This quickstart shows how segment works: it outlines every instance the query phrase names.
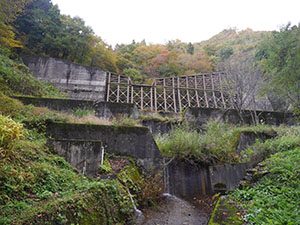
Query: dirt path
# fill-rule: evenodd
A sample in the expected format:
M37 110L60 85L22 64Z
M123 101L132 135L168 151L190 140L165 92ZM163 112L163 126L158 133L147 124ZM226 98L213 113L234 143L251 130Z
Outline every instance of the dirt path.
M149 210L144 213L145 218L142 225L206 225L208 222L208 214L202 211L197 207L188 202L178 198L174 196L167 196L158 209L154 210Z

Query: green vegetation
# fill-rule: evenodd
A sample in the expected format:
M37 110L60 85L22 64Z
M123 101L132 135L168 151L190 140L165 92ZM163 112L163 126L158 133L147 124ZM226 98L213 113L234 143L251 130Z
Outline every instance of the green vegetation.
M300 127L294 127L288 128L286 127L277 128L278 133L278 137L274 139L270 139L263 143L257 143L249 148L256 154L263 154L267 159L262 163L264 170L269 173L261 178L255 183L249 186L233 191L229 196L219 200L221 202L215 208L209 224L243 224L245 221L248 224L299 224L300 219L299 215L300 187L300 181L299 177L300 171L299 161L300 155ZM235 223L231 222L234 217Z
M278 136L276 138L267 140L265 142L261 143L258 142L248 148L248 149L241 153L246 155L242 156L248 159L254 157L260 156L263 158L265 158L269 156L278 152L290 150L300 146L300 128L299 126L289 127L282 126L278 127L274 127L273 129L277 132Z
M147 207L152 206L157 204L161 198L163 191L163 183L161 174L152 175L142 174L132 158L110 155L106 155L103 165L101 165L100 170L101 174L110 175L116 175L117 179L130 194L133 198L135 200L135 204L140 207Z
M30 223L34 221L53 221L57 220L61 222L91 224L91 221L97 221L103 223L111 224L122 223L130 217L132 210L127 191L116 181L92 181L76 173L68 163L62 158L52 154L45 146L45 138L37 135L37 133L24 129L21 124L15 122L8 117L0 116L1 126L0 135L1 139L0 146L0 153L1 157L0 166L1 183L0 188L0 224L7 224L12 222L16 224Z
M95 66L108 71L117 72L116 63L116 57L111 48L102 41L100 37L96 36L91 28L85 25L85 23L81 18L77 17L72 18L69 16L61 15L57 6L52 4L51 0L32 0L25 6L23 11L15 20L13 24L16 30L18 38L23 40L23 52L31 54L35 54L49 56L63 59L88 66Z
M167 157L178 156L182 157L195 156L200 158L204 157L204 152L202 152L200 148L201 144L201 141L200 136L198 132L193 130L189 130L186 128L182 127L178 127L171 131L170 133L156 136L156 142L160 151L161 151L162 155Z
M299 212L300 188L300 166L299 162L300 156L300 148L296 147L291 150L277 153L265 161L266 168L271 174L262 178L255 186L236 191L232 194L232 198L239 202L243 208L247 209L244 219L251 224L298 224L300 220Z
M243 225L243 219L241 218L241 214L238 209L237 210L236 203L233 201L228 201L225 197L221 197L217 196L217 199L215 205L214 203L214 208L211 215L208 225L220 225L218 224L227 225Z
M296 26L292 26L289 24L282 28L279 32L275 31L267 38L264 41L258 48L257 57L259 59L263 69L265 70L265 76L269 81L269 85L265 88L270 92L272 92L286 99L286 101L292 105L296 111L300 109L300 43L299 39L300 33L300 25Z
M235 127L228 124L222 123L215 121L211 121L206 125L204 133L200 133L195 130L189 128L185 126L179 126L172 130L169 134L159 135L156 137L156 141L160 150L163 155L167 157L171 157L175 156L185 158L194 158L198 160L208 161L212 160L216 160L226 162L237 162L242 159L240 157L236 152L236 148L242 128Z
M19 140L24 136L23 128L22 124L17 123L11 119L10 118L1 116L0 119L0 135L1 133L0 140L0 145L6 147L10 145L12 141Z
M63 94L60 92L50 84L47 84L36 79L33 76L29 71L29 70L23 63L13 60L9 58L9 52L0 47L0 88L1 92L7 95L27 95L43 97L63 97Z
M15 19L22 11L25 6L28 2L28 0L16 1L13 2L13 3L9 0L2 0L0 3L0 44L1 46L18 48L22 47L22 43L15 38L15 31L13 25L12 27L12 23Z
M287 127L283 126L279 127L275 127L263 125L251 126L242 126L240 127L215 121L209 121L205 127L205 132L200 133L185 126L180 126L174 129L168 134L160 135L156 136L156 141L162 154L167 157L171 157L190 158L203 161L214 162L228 162L232 163L237 162L245 162L261 155L264 158L275 153L277 149L289 149L300 145L300 132L299 127ZM258 141L251 147L239 153L236 150L240 136L242 132L248 132L273 134L278 133L277 137L273 139L267 140L263 143Z
M137 120L131 118L126 116L120 116L118 117L114 117L111 122L112 122L112 125L122 127L129 127L140 126Z
M78 108L74 110L73 111L73 115L77 117L82 117L90 115L94 115L95 113L96 112L92 109L82 108Z

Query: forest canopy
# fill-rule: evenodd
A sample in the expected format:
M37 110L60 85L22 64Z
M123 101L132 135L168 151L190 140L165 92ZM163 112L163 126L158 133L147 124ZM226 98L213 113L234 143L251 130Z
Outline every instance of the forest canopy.
M292 26L288 24L279 31L270 32L264 31L255 31L248 29L240 31L230 28L222 31L208 40L196 43L186 43L179 40L171 40L164 44L158 44L148 43L144 40L139 42L133 41L129 44L117 44L114 48L106 43L98 36L94 32L92 28L86 25L83 19L62 14L57 6L49 0L18 0L14 1L2 0L0 4L0 41L1 47L9 48L18 53L33 54L58 58L83 65L95 67L104 70L129 76L135 82L143 82L156 77L165 77L187 75L220 70L225 70L234 77L239 77L234 82L246 85L243 89L252 90L253 95L257 95L263 85L272 96L288 99L289 103L299 108L299 96L300 52L299 25ZM251 100L243 99L247 91L241 91L241 102L248 102ZM259 89L255 86L259 82ZM236 76L237 72L241 76Z

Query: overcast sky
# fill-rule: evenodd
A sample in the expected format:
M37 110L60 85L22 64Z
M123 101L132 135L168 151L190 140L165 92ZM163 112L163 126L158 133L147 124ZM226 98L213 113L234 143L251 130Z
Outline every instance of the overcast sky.
M117 43L129 43L133 40L140 41L144 39L149 43L165 43L169 40L179 39L186 42L198 42L209 38L226 28L234 28L240 29L250 28L254 30L278 30L280 26L288 23L297 24L300 22L300 0L52 0L53 3L58 5L62 13L83 18L87 25L91 26L97 35L98 35L107 43L113 46Z

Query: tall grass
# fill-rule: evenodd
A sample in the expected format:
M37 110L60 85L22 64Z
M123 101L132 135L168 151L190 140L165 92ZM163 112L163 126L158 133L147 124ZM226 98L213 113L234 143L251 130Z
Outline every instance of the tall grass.
M300 146L300 127L285 127L287 126L274 127L265 125L251 126L244 126L240 127L216 121L209 121L204 128L204 132L200 133L192 129L185 126L181 126L174 129L168 134L159 135L155 137L158 146L162 154L166 157L171 157L175 156L184 158L185 157L193 157L197 159L204 160L235 163L236 162L249 161L254 156L260 155L264 157L268 155L276 152L276 149L290 149L296 146ZM249 148L239 153L236 150L241 133L246 131L256 133L260 132L269 133L276 133L279 135L274 139L265 141L263 144L259 140Z
M198 132L194 130L190 130L186 127L178 127L174 129L168 134L160 135L156 136L156 142L162 154L167 157L171 157L175 155L184 157L187 156L194 156L199 157L201 158L204 154L204 153L200 147L201 145L201 140L200 136Z
M85 108L76 108L78 109L74 109L72 113L75 116L81 118L81 117L95 115L95 111L93 109Z
M191 129L186 126L177 127L168 134L160 135L156 136L156 142L162 154L167 157L177 156L178 157L193 157L202 160L234 161L238 161L238 156L235 151L236 146L238 142L239 134L237 130L233 129L230 125L213 121L209 121L205 127L205 133L199 133L195 130Z

